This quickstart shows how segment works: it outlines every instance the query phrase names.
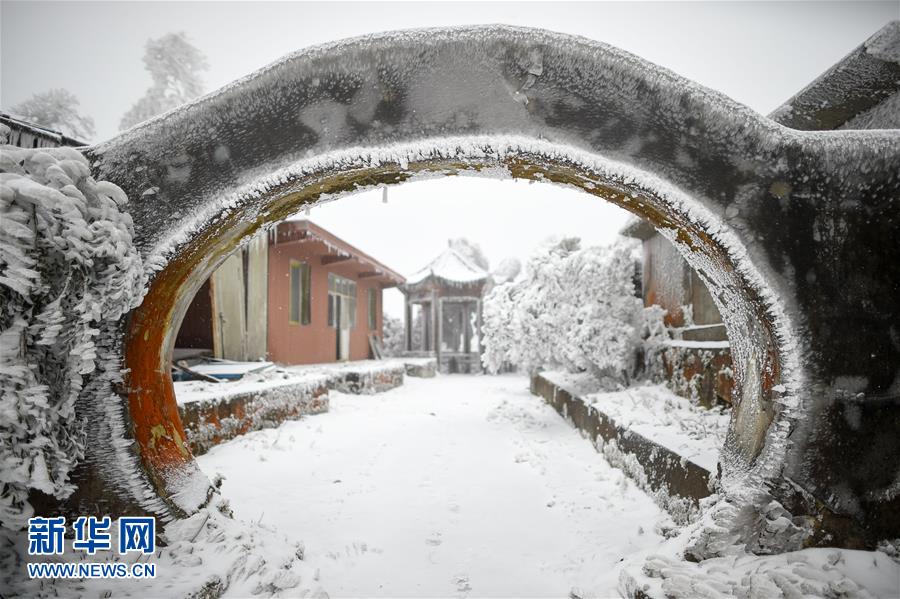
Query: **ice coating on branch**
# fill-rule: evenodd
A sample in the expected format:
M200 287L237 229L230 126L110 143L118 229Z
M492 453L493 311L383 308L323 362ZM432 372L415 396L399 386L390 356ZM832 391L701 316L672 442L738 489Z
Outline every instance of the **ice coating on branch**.
M0 461L1 465L0 522L12 528L21 525L31 512L26 496L31 488L61 498L73 490L68 478L73 467L84 454L85 426L76 411L76 402L92 372L107 369L106 347L96 345L103 323L115 322L141 301L145 281L142 260L134 246L132 218L122 210L127 201L120 187L91 178L88 161L74 148L26 149L0 145L0 395Z

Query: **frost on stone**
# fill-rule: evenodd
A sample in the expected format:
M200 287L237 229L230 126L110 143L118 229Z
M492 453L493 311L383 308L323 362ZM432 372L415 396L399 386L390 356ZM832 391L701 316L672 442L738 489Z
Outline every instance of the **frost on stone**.
M68 479L72 468L84 454L85 427L76 411L76 401L97 368L106 371L106 347L96 345L104 324L114 322L140 302L145 282L141 258L133 246L133 224L124 207L128 200L118 186L91 178L88 161L74 148L26 149L3 145L0 152L0 395L0 461L3 465L0 483L0 520L5 526L18 527L32 513L26 495L33 489L62 499L74 489ZM0 132L5 142L8 129Z
M865 42L866 52L881 60L900 64L900 20L896 20L891 22Z

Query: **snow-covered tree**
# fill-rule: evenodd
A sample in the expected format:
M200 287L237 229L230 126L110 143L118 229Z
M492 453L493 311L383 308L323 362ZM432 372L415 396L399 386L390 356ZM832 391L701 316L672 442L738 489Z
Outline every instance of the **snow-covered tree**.
M199 73L209 67L204 54L190 43L183 32L167 34L157 39L147 40L143 62L152 79L152 84L145 94L121 119L120 129L125 129L180 105L197 97L203 92L203 84Z
M520 260L513 257L509 257L502 260L495 270L492 273L493 281L498 284L512 281L520 274L522 267Z
M41 93L35 94L30 98L10 108L12 114L25 120L40 126L59 131L68 136L84 141L90 141L95 132L93 119L78 112L79 100L75 95L63 88L57 88Z
M405 335L405 330L403 322L399 319L385 314L383 317L383 340L384 352L386 356L398 356L402 355L405 349L405 345L404 341Z
M631 257L631 248L623 243L607 248L591 247L572 254L566 264L565 289L573 307L564 324L563 353L569 362L581 370L592 371L595 375L627 380L635 365L635 358L640 343L642 302L634 296L634 263Z
M473 242L465 238L449 239L449 246L458 252L473 264L489 272L489 262L482 250L479 244Z
M562 358L559 345L554 342L559 327L565 320L566 303L563 295L565 262L569 255L579 247L579 240L575 237L545 243L534 252L525 267L525 275L513 282L498 285L485 297L483 309L483 362L490 372L496 372L502 369L504 364L512 364L524 370L531 370L544 366L560 366Z
M513 283L507 282L493 288L485 297L483 307L482 338L485 346L482 355L482 361L485 367L489 372L496 373L505 370L508 365L515 365L519 363L518 352L520 347L518 323L515 321L516 313L514 299L518 288Z
M566 296L565 265L570 255L580 248L579 238L565 238L554 242L548 242L533 253L526 265L524 278L517 283L518 292L514 298L517 313L516 319L522 342L512 362L529 371L542 366L559 367L571 367L561 350L560 339L560 327L566 323L574 307Z
M495 372L508 362L527 370L543 367L562 367L571 371L588 371L625 382L633 371L641 337L641 301L634 297L632 249L623 244L605 248L579 248L578 238L567 238L542 245L525 265L525 275L513 282L499 285L485 298L483 331L485 350L482 360L489 371Z

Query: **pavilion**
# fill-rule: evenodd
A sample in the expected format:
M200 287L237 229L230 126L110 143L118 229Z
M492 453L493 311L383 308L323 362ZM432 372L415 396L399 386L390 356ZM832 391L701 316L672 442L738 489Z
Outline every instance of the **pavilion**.
M405 297L405 347L407 355L436 357L441 373L467 373L482 372L481 353L482 298L492 285L491 273L474 263L453 247L449 247L423 268L407 278L407 282L399 287Z

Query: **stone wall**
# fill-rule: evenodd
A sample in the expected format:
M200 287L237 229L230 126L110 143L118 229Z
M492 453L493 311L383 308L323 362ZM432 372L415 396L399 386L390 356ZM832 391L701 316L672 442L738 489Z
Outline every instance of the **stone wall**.
M594 443L595 447L615 466L620 468L644 490L653 496L657 503L669 512L677 522L683 523L694 517L698 510L699 500L710 495L709 483L715 474L640 434L618 425L612 418L587 403L575 393L556 384L537 373L531 378L531 392L540 396Z
M328 389L325 379L321 378L312 383L305 380L248 392L222 396L216 399L189 402L178 407L190 448L195 455L206 453L211 447L245 433L266 428L273 428L288 420L297 419L305 415L327 412L329 406Z
M221 392L210 398L183 402L178 406L189 445L195 455L203 454L215 445L251 431L277 427L284 421L329 411L329 389L344 393L357 394L381 393L402 385L407 367L402 361L363 361L356 363L322 365L312 368L288 369L295 375L282 383L242 390L238 386L236 392L229 392L228 383L224 383ZM429 361L422 361L421 368L427 369ZM430 362L433 377L434 360Z

